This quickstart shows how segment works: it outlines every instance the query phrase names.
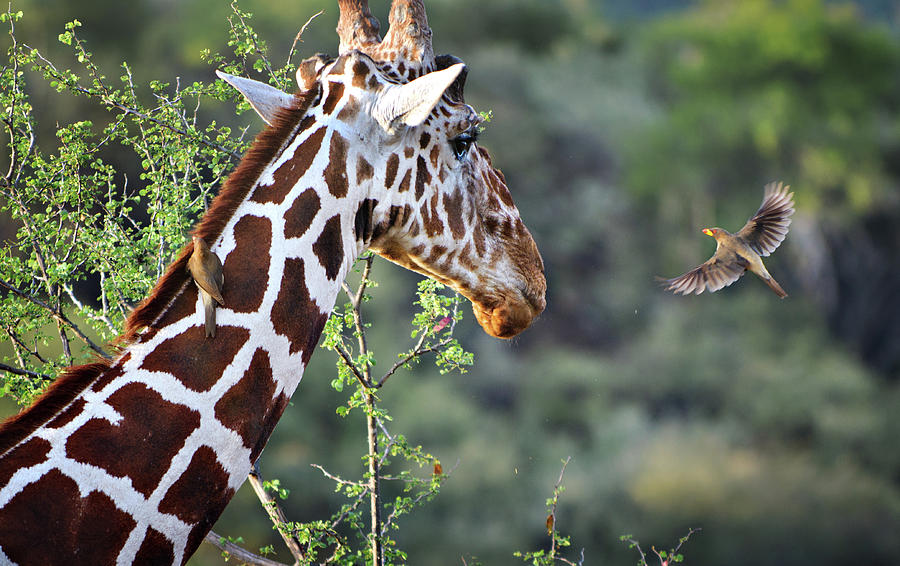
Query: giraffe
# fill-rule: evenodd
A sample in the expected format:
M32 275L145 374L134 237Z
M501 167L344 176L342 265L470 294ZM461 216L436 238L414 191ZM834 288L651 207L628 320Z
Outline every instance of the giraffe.
M116 358L67 369L36 403L0 427L0 563L37 564L183 563L190 557L249 472L298 385L350 265L367 248L400 265L452 286L471 301L478 322L489 335L507 339L526 329L544 308L546 285L541 257L513 202L503 176L476 141L479 117L463 98L466 66L452 55L435 56L422 0L393 0L384 40L365 0L339 0L339 56L316 56L301 63L297 74L298 92L291 95L250 79L219 74L247 98L268 126L261 132L193 231L221 259L224 273L223 304L217 307L215 337L206 337L202 302L186 268L195 244L187 243L145 300L128 316Z

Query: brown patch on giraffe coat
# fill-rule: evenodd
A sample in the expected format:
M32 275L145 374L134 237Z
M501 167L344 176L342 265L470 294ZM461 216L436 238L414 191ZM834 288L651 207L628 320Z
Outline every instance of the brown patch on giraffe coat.
M317 75L317 66L322 60L315 56L302 61L298 68L297 77L303 83L301 87L304 90L308 90L314 86Z
M360 105L358 99L351 95L349 95L344 105L337 116L338 119L345 122L350 122L353 117L360 111Z
M243 328L225 325L218 325L216 339L207 339L202 324L187 329L183 333L165 340L146 356L140 367L149 371L158 371L171 374L186 387L199 392L206 391L215 384L249 337L249 331Z
M324 178L331 194L337 198L342 198L346 196L348 191L347 164L346 165L347 147L347 142L337 131L333 132L330 144L329 162L324 171Z
M323 107L323 113L327 115L331 114L343 96L344 92L344 84L339 82L328 82L328 92ZM329 74L334 74L333 72Z
M290 342L290 354L302 350L304 362L308 360L315 347L329 313L322 313L310 296L306 285L304 260L290 258L285 261L284 272L279 293L273 305L271 315L274 330L279 334L287 337Z
M488 214L483 216L481 224L483 231L489 234L493 235L498 233L501 222L499 218L496 215Z
M308 129L314 124L316 123L316 117L313 115L308 115L302 119L297 129L296 135L300 135Z
M261 431L255 446L251 450L250 462L255 462L269 439L274 428L284 411L291 398L282 392L272 403L270 408L266 414L261 427ZM304 351L304 363L307 363L309 359Z
M131 352L128 352L119 359L115 365L100 374L97 380L92 384L91 389L93 391L100 391L110 383L120 376L124 375L124 366L131 358Z
M333 66L329 71L328 76L334 76L343 75L345 72L346 63L348 58L347 56L339 56L335 61Z
M270 261L270 251L272 239L272 222L267 218L248 215L238 220L234 227L234 235L236 246L225 259L223 270L225 280L222 290L224 306L236 312L256 312L262 303L269 275ZM208 340L212 343L219 343L220 339L217 333L215 340ZM198 321L203 319L202 315L197 313Z
M404 156L407 160L412 158L414 154L414 150L412 147L408 146L404 148Z
M388 157L386 167L385 188L391 188L396 178L399 165L399 156L395 153L393 153Z
M429 238L443 232L444 226L437 212L437 193L431 198L430 207L428 201L424 202L421 206L420 210L422 217L425 230Z
M452 194L445 194L443 198L443 207L446 212L448 225L454 238L458 240L462 238L465 234L465 225L463 219L463 196L461 191L457 190Z
M430 160L431 164L434 169L438 169L438 162L440 154L440 146L437 144L435 144L430 152Z
M190 557L226 506L234 491L228 487L228 475L218 460L213 450L207 446L201 446L195 453L187 468L169 489L159 505L159 512L173 515L189 525L194 525L185 547L185 561Z
M175 298L173 302L152 328L148 327L142 335L142 339L145 341L152 339L160 329L175 323L187 317L194 316L198 313L196 306L198 289L192 279L185 285L183 292Z
M341 219L340 215L335 215L326 222L322 232L312 248L321 265L325 270L328 280L335 280L339 272L343 259L343 251L341 229Z
M372 226L374 210L378 203L378 200L366 198L361 202L354 217L354 232L356 240L367 242L371 240L374 228Z
M139 550L136 555L133 564L140 564L155 565L172 564L175 558L173 545L161 532L149 527Z
M66 455L73 460L101 468L113 476L129 478L136 490L147 496L151 494L167 470L167 464L183 446L186 439L200 424L199 413L187 407L167 401L158 393L139 383L129 383L111 395L106 402L123 418L117 425L100 418L93 418L72 434L66 442Z
M93 491L82 499L75 481L54 468L35 482L27 486L0 509L0 538L4 552L9 559L20 564L114 564L118 554L136 523L132 517L118 508L107 495Z
M352 67L353 74L352 85L358 88L364 88L369 74L369 67L361 60L357 60Z
M423 132L419 139L420 148L424 150L428 145L430 143L431 137L429 133L427 132Z
M463 248L459 253L458 257L458 261L468 270L472 272L476 272L477 266L471 257L471 245L468 241Z
M402 179L398 188L398 192L401 193L405 192L409 190L411 177L411 170L407 170L404 175Z
M493 189L494 193L498 195L501 201L506 205L510 207L514 206L514 202L502 176L503 175L498 175L499 172L492 169L487 174L487 179L489 186Z
M441 257L447 252L447 247L439 245L434 245L431 249L428 256L425 261L427 265L436 265Z
M319 210L321 205L320 200L314 189L310 188L299 195L290 208L284 215L285 223L284 234L286 238L294 238L301 237L308 229Z
M53 418L66 407L87 387L100 375L109 368L111 360L101 360L94 363L67 368L29 408L5 420L0 428L0 454L3 454L23 440L32 432Z
M257 349L248 368L239 382L230 388L215 405L215 416L220 423L236 432L241 436L246 447L253 448L256 444L262 431L263 422L271 404L275 389L270 361L267 352L262 349Z
M46 426L49 428L61 428L70 422L81 413L85 405L85 401L83 397L79 397L51 421Z
M425 159L420 155L417 160L415 190L416 200L421 199L425 190L425 185L431 182L432 176L428 169Z
M486 249L486 241L484 233L484 229L481 225L476 225L472 231L472 237L474 246L477 257L483 257Z
M50 442L40 438L33 438L13 449L0 460L0 486L6 485L17 470L31 467L44 461L51 448Z
M357 157L356 176L356 183L359 184L372 178L374 174L374 170L371 164L361 156Z
M374 228L372 232L372 241L375 242L385 234L389 229L403 226L407 221L412 213L412 207L407 204L401 207L395 205L390 207L387 217L383 221L378 223Z
M294 188L301 177L306 173L319 151L328 128L321 127L307 138L301 145L297 147L292 157L280 165L272 174L274 181L271 185L265 186L257 185L250 196L251 201L262 203L270 203L281 204L290 191Z

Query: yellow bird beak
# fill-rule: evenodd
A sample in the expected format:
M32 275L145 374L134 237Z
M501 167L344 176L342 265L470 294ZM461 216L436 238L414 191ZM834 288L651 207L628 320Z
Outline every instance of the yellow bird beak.
M704 228L702 231L705 235L710 236L714 236L714 234L712 230L708 228Z

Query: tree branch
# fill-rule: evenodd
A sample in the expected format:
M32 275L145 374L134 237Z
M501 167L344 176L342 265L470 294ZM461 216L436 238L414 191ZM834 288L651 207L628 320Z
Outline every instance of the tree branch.
M560 490L560 488L567 465L571 460L571 456L568 456L564 462L556 483L554 486L552 503L550 516L547 521L550 526L551 543L550 556L555 557L557 550L557 527L556 515Z
M51 315L58 323L63 324L70 328L81 340L93 350L106 359L112 358L108 353L96 344L87 336L70 320L59 310L35 297L24 292L13 286L8 282L0 277L0 284L19 296L48 311Z
M427 348L421 348L430 332L423 331L418 341L411 352L392 365L389 369L375 385L376 388L381 388L385 383L398 369L416 358L428 353L436 352L452 342L452 338L448 338L438 343ZM458 303L454 305L453 310L450 316L451 321L450 330L451 336L456 324L456 318L458 307Z
M137 110L109 99L78 84L73 84L70 88L76 92L92 98L97 98L106 106L151 122L159 126L167 129L184 137L195 141L230 156L237 161L241 159L241 155L222 146L209 141L199 136L193 136L188 132ZM45 64L48 71L55 78L65 82L65 78L50 61L45 58L37 49L24 45L34 52L39 59Z
M379 477L381 463L378 458L377 424L375 414L376 396L367 390L365 394L367 409L366 414L368 446L368 462L370 502L371 540L372 561L374 566L380 566L383 562L382 530L381 499Z
M205 537L205 541L225 552L231 556L238 559L241 563L248 564L255 566L291 566L286 564L265 558L251 552L231 542L210 530Z
M344 363L350 370L358 380L363 387L367 389L373 387L366 379L364 375L360 373L354 362L352 360L349 353L343 345L344 344L335 344L335 350L339 355Z
M284 531L281 526L288 522L281 508L276 501L265 489L263 480L260 473L258 459L248 476L248 480L267 513L270 519L274 524L297 563L304 561L304 557L301 547L301 543L295 536Z
M332 474L324 469L324 467L318 464L310 464L310 466L319 470L324 476L333 481L341 485L345 485L357 487L366 487L362 482L357 482L346 480Z
M315 18L324 13L324 10L320 10L320 11L313 15L305 22L296 36L293 42L286 61L286 66L291 64L291 60L294 54L297 43L303 41L302 38L303 33L305 32L307 28Z
M436 352L451 342L451 339L447 339L428 348L420 349L426 335L423 332L423 336L413 351L405 356L394 364L374 387L381 388L390 377L401 367L416 358L429 353Z
M0 363L0 370L13 374L40 378L45 380L49 380L53 379L51 376L44 374L22 369L7 365L7 364Z

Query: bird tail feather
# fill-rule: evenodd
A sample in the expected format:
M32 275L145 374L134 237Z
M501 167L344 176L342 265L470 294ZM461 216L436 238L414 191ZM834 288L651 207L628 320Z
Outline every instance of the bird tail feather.
M207 293L202 293L202 299L205 315L205 328L207 337L215 337L216 333L216 324L215 299Z
M788 296L788 295L774 278L772 277L765 280L767 284L772 290L774 292L779 296L779 298L783 299Z

